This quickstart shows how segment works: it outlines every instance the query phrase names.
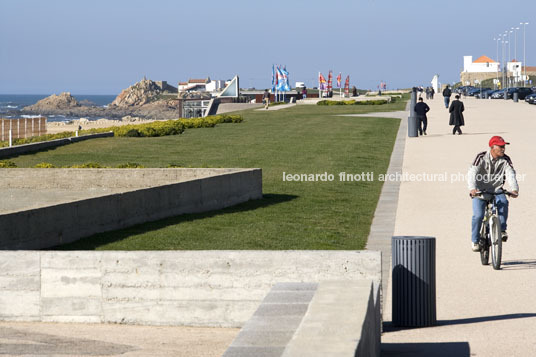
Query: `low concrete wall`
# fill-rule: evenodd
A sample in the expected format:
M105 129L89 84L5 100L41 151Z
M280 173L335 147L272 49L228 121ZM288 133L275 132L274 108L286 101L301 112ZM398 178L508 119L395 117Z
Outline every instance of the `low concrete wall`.
M92 134L76 137L67 138L27 144L14 146L10 147L0 148L0 158L5 158L12 157L27 153L32 152L48 149L68 144L85 140L106 137L114 137L114 132L109 132L105 133Z
M153 325L174 325L240 327L250 318L273 285L280 282L316 282L333 279L348 281L367 279L377 281L381 280L381 253L372 251L171 251L149 252L89 251L75 252L31 251L1 251L0 259L0 320L69 322L118 323Z
M222 357L263 356L280 357L323 356L380 356L380 339L381 335L379 309L379 284L367 279L351 281L322 281L318 283L284 283L276 284L265 298L253 316L245 325Z
M260 169L202 169L197 174L195 169L134 169L100 170L38 169L42 189L59 185L63 188L86 183L90 185L126 185L125 191L71 202L57 203L37 208L4 214L0 214L0 249L43 249L71 242L101 232L119 229L142 223L187 213L196 213L220 209L250 200L262 198L262 173ZM32 171L4 169L0 171L0 182L7 187L23 187L37 180ZM76 180L77 175L86 175L82 182ZM155 187L139 188L135 187L150 186L151 181ZM204 173L205 177L193 178ZM157 173L165 173L160 179ZM170 183L175 179L183 182Z

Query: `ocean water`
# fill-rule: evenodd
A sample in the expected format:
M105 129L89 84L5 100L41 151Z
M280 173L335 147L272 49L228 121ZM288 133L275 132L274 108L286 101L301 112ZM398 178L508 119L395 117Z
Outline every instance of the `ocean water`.
M51 94L33 95L5 94L0 94L0 117L7 118L32 117L31 115L24 115L19 112L23 107L34 104L38 101L47 97ZM116 95L80 95L72 94L79 102L88 100L98 106L104 107L111 103L115 99ZM47 115L48 121L68 121L78 119L80 117L69 117L61 115ZM96 120L101 118L87 118L91 120Z

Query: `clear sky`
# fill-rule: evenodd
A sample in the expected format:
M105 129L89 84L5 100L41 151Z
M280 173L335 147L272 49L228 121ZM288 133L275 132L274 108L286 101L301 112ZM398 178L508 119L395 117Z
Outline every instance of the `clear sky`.
M154 80L166 80L173 85L191 78L229 79L238 73L242 87L270 88L272 64L286 64L293 86L295 81L304 81L308 87L316 86L319 70L326 76L330 68L336 74L350 75L351 83L359 88L375 88L380 81L386 81L389 88L402 88L417 85L428 85L434 74L439 74L441 83L458 82L464 55L472 55L474 59L484 54L496 60L496 43L493 38L522 22L530 22L526 27L526 56L528 65L536 66L536 1L530 0L520 2L460 0L439 1L435 0L285 0L256 1L250 0L99 0L85 1L63 0L0 0L0 94L47 94L69 91L76 94L116 94L146 76ZM517 34L517 58L523 59L523 28ZM510 51L513 59L515 43L512 33Z

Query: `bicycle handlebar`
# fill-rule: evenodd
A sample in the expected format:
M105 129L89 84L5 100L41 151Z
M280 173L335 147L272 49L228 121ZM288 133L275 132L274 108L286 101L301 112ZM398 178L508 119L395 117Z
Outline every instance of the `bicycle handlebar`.
M471 196L473 197L482 196L485 194L492 195L490 196L495 196L499 195L504 194L511 197L516 196L518 196L513 193L505 190L504 190L497 192L479 191L476 192L475 196Z

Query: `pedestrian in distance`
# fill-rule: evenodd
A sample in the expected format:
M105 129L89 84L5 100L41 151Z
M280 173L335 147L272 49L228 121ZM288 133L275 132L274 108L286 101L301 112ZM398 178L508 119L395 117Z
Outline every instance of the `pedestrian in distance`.
M307 88L304 86L302 93L302 98L305 99L307 98Z
M454 136L456 132L460 135L462 134L461 128L459 127L464 126L464 118L463 114L464 108L464 103L459 100L460 96L456 95L454 101L450 105L449 111L450 115L449 125L453 125L454 127L452 133Z
M433 100L435 92L434 88L432 86L430 89L430 99L431 99Z
M358 96L357 89L354 85L352 88L352 95L353 97L357 97Z
M270 102L270 92L269 94L268 89L265 89L265 92L263 94L263 100L265 109L268 109Z
M418 122L418 127L419 135L427 135L426 131L427 129L427 118L426 113L430 110L429 106L425 103L424 102L422 97L421 97L416 105L415 104L414 111L415 111Z
M445 89L444 89L442 93L444 98L444 103L446 108L449 109L450 98L452 94L452 92L448 84Z
M426 95L426 99L429 100L430 98L430 88L428 87L427 86L425 91Z

